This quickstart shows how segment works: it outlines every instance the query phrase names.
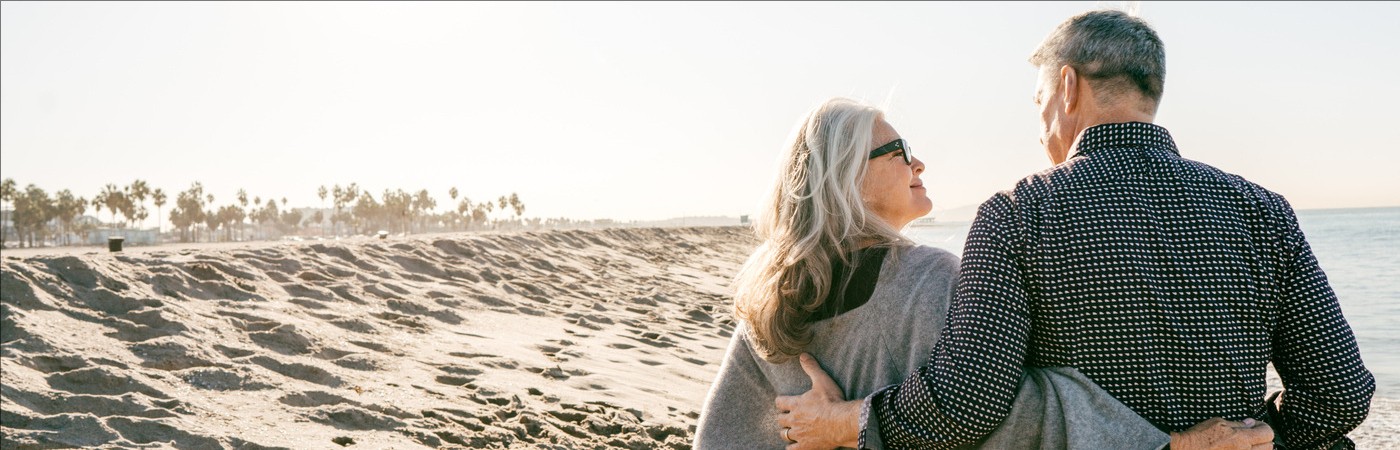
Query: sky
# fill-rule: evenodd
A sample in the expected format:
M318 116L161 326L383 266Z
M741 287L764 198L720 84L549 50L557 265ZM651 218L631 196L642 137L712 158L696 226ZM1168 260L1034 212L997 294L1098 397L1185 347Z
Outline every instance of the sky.
M1032 99L1037 74L1026 58L1058 23L1084 10L1124 7L1122 2L1000 3L129 3L0 3L0 176L53 191L67 188L88 199L108 183L123 185L140 178L172 195L198 181L224 205L243 187L252 196L287 198L292 206L318 206L317 187L355 183L371 191L428 189L444 209L451 186L473 201L518 193L529 217L636 220L752 214L777 175L777 159L789 132L807 110L832 96L850 97L881 107L928 168L923 177L937 211L974 205L1050 164L1038 142L1039 116ZM1284 194L1297 209L1400 206L1400 82L1400 3L1144 3L1132 7L1155 27L1168 50L1165 95L1156 120L1171 131L1185 158L1203 161Z

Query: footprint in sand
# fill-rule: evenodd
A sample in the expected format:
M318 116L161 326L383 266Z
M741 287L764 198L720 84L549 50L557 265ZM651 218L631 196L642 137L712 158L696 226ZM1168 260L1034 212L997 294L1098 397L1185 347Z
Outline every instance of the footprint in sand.
M171 371L199 367L220 366L211 360L213 356L200 349L194 349L187 347L176 340L168 339L159 339L142 342L128 348L132 353L143 360L142 366L159 370Z
M181 379L191 386L201 389L217 391L228 391L232 390L243 391L265 390L275 388L270 384L260 381L259 377L246 367L238 367L234 368L196 368L178 372Z
M511 307L515 305L514 303L500 299L496 297L484 294L471 294L472 299L488 307L499 308Z
M122 417L111 417L106 420L106 425L120 434L122 438L136 444L168 443L176 448L221 448L222 444L214 438L192 434L167 423L154 420L133 419Z
M251 362L287 377L312 383L333 387L341 387L344 383L340 378L321 368L305 364L284 362L265 356L257 356L250 359Z
M378 359L372 356L358 353L356 354L351 354L335 360L331 362L338 366L354 370L365 371L381 371L385 369L386 365Z
M386 415L373 412L359 407L344 405L338 405L337 407L321 408L308 415L309 420L348 430L392 430L405 426L405 423Z
M338 300L336 294L320 287L301 282L285 282L280 285L287 294L296 297L302 297L327 302L334 302Z
M417 302L405 300L389 300L384 304L391 310L410 316L425 316L433 318L450 325L455 325L462 322L462 318L452 311L444 309L434 309Z
M278 401L289 406L304 408L317 407L328 405L336 405L345 404L358 406L357 403L340 396L320 391L309 391L305 392L288 394L278 399Z
M372 334L378 331L376 326L361 319L353 318L343 319L334 319L327 321L331 324L346 330L358 333Z
M437 369L447 373L447 375L439 375L435 379L438 383L453 386L464 387L470 390L474 390L478 388L473 382L477 376L485 372L480 369L468 367L448 366L437 366Z
M286 300L290 303L307 308L320 310L327 309L327 306L322 302L307 298L296 297Z
M65 355L51 356L41 355L22 358L18 359L19 364L45 373L65 372L89 366L88 363L81 357L74 355Z
M327 288L342 299L357 304L366 304L359 294L355 292L354 286L343 283L327 286Z
M83 394L108 395L119 395L133 392L140 393L153 398L167 399L171 397L156 389L127 376L119 375L103 367L89 367L49 375L46 380L50 387L59 391Z
M425 330L430 326L420 318L415 316L404 315L391 312L382 312L372 315L375 317L390 323L415 330Z
M396 300L400 300L403 298L398 294L390 291L381 287L382 285L368 284L361 287L366 292L382 299Z
M225 356L231 359L236 359L252 355L256 353L256 351L252 350L230 347L214 343L213 348L221 353Z
M118 435L103 425L100 418L90 414L65 414L42 416L30 416L20 411L7 411L4 418L6 429L5 440L6 448L86 448L95 448L118 439Z
M346 341L351 344L382 353L395 354L391 349L381 344L372 342L351 340L352 341Z
M335 348L326 347L310 356L323 360L335 360L354 353L353 351L343 350Z
M290 324L280 324L266 331L251 332L247 335L257 344L272 351L288 355L297 355L310 353L316 350L318 346L314 339L297 331L295 326Z
M155 418L172 417L177 416L168 409L179 407L179 402L175 400L158 404L147 397L128 393L120 396L73 394L57 392L32 392L7 387L4 391L5 397L24 405L27 409L46 416L51 416L64 414L93 415L100 417L122 416ZM12 428L11 419L7 410L5 426Z
M658 332L638 330L633 330L636 336L629 336L629 338L647 345L660 348L669 348L675 346L675 342L666 336Z

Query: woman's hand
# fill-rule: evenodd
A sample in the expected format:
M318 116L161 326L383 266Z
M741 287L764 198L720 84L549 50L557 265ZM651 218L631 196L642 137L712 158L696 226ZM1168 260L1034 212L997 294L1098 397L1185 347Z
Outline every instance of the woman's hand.
M859 417L862 400L845 401L840 389L814 358L805 353L800 356L800 364L812 381L812 389L798 396L779 396L775 401L779 413L778 422L788 443L787 450L827 450L837 447L856 447L859 434Z
M1273 450L1274 432L1268 424L1245 418L1245 422L1233 422L1217 417L1202 422L1183 432L1171 433L1170 450Z

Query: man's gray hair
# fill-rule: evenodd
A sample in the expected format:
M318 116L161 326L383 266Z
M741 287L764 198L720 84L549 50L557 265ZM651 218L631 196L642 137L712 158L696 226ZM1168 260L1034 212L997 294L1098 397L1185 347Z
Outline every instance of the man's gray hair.
M1091 80L1108 95L1117 96L1135 88L1154 104L1159 103L1162 96L1165 76L1165 55L1163 43L1153 29L1143 20L1121 11L1100 10L1083 13L1066 20L1051 33L1031 56L1030 62L1036 66L1057 68L1066 65L1072 66L1080 76Z

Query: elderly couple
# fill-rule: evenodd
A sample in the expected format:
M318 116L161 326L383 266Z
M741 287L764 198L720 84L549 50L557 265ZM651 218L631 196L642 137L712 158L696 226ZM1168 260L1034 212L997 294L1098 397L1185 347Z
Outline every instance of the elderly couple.
M1119 11L1095 11L1072 17L1053 31L1030 58L1041 69L1035 100L1042 111L1043 143L1053 165L985 201L970 229L963 257L912 243L898 231L932 209L920 176L925 167L878 110L839 98L814 109L794 130L776 185L756 227L763 242L738 274L735 311L740 321L701 414L694 444L698 449L951 448L1351 448L1345 435L1366 418L1375 380L1362 364L1352 331L1288 204L1282 197L1242 178L1181 156L1167 130L1152 123L1163 91L1165 59L1162 43L1147 23ZM1266 401L1266 365L1273 362L1286 390Z

